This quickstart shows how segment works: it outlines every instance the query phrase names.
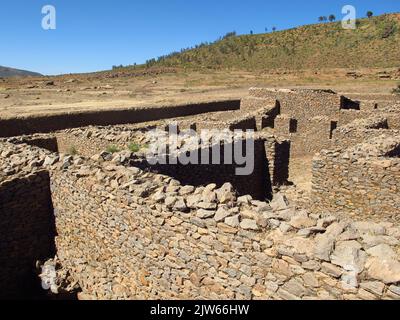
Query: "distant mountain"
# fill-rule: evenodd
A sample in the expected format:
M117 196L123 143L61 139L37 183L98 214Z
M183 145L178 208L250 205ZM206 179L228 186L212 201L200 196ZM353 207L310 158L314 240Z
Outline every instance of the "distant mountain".
M42 76L41 74L29 71L24 70L20 70L6 67L0 66L0 77L6 78L13 77L18 77L37 76Z

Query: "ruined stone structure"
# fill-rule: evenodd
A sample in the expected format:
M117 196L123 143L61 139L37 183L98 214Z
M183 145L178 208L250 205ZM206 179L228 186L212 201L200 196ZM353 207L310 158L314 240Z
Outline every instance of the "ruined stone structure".
M110 125L81 127L40 131L36 125L29 133L29 125L23 123L17 131L23 135L3 138L0 142L0 297L34 295L38 265L55 256L56 282L62 291L65 287L79 289L79 299L388 299L400 299L400 257L398 249L400 242L399 210L400 164L400 136L395 121L400 111L396 104L375 109L376 103L356 102L329 91L301 90L271 90L254 88L242 102L240 112L228 103L220 103L225 111L209 105L207 110L216 112L193 115L193 110L174 114L169 121L151 114L145 120L120 122L113 119ZM179 129L255 129L255 171L251 176L239 178L234 175L235 165L179 166L152 166L145 162L149 130L166 127L174 119ZM312 187L308 201L296 203L287 192L297 187L290 182L291 160L306 154L314 157ZM2 126L1 136L12 136L15 129ZM354 113L355 117L345 117L343 112Z

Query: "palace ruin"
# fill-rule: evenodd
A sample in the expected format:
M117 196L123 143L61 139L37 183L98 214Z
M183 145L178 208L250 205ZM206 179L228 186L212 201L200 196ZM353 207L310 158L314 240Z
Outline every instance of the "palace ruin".
M54 266L56 273L55 282L61 292L76 292L79 299L400 299L400 101L376 101L347 98L329 90L250 88L248 96L239 101L223 101L182 106L146 108L0 120L0 298L32 297L38 294L40 268L46 263ZM237 164L181 165L151 165L146 161L145 150L150 142L148 132L155 128L165 129L172 122L177 124L179 131L208 129L255 130L255 151L254 172L249 176L235 176Z

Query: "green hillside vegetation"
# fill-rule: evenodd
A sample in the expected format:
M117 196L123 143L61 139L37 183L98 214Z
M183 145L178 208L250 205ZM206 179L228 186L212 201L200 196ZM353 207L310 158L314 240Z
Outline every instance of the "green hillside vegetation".
M248 70L283 69L336 68L378 67L400 67L400 14L388 14L375 17L357 20L357 28L353 30L347 30L343 29L340 22L323 23L304 26L288 30L262 34L246 35L237 36L235 32L231 32L214 43L208 44L203 44L158 58L147 61L146 67L180 67L196 69L229 69Z

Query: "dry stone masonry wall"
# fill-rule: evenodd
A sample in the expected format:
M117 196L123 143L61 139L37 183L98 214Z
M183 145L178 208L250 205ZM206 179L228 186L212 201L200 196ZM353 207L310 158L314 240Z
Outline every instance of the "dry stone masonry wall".
M143 123L133 124L90 126L57 131L46 127L47 134L35 134L37 126L20 125L17 131L29 134L0 140L0 260L0 296L33 295L41 265L54 266L57 272L55 292L79 288L80 299L306 299L400 299L400 226L399 222L400 154L400 138L396 125L398 108L353 101L326 90L278 90L253 88L241 104L242 110L208 113L187 118L175 118L179 131L185 128L200 129L256 129L256 169L255 174L240 181L231 180L233 167L214 166L208 171L202 166L153 168L142 166L149 141L148 132L155 128L165 128L170 122L152 116ZM316 153L313 163L312 197L308 207L288 200L284 193L289 182L290 162L293 157ZM178 115L193 114L192 107ZM355 116L343 120L345 111ZM218 111L206 108L195 112ZM12 136L13 130L2 133ZM112 117L110 124L114 124L117 118Z
M313 163L313 196L315 200L315 206L320 209L329 209L333 212L340 212L361 218L372 217L384 218L394 221L399 221L400 203L400 138L398 134L392 137L385 135L369 140L368 143L364 143L345 149L324 150L315 156Z

